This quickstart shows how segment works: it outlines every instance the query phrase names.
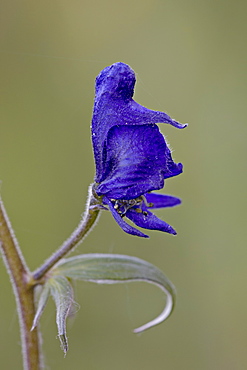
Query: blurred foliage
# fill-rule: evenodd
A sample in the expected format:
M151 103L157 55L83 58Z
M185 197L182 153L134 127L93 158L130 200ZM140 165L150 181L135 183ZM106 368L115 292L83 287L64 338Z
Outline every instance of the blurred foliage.
M244 370L247 366L246 342L247 338L246 315L247 310L246 283L246 187L247 177L245 168L247 128L245 114L247 92L246 3L239 0L152 0L116 1L110 0L10 1L3 0L1 4L0 36L1 84L0 167L1 193L14 228L30 268L34 269L67 237L77 224L83 211L88 187L94 177L94 165L90 139L90 123L94 93L94 79L102 68L117 61L124 61L135 70L138 78L135 99L150 108L165 111L181 122L189 122L189 127L181 131L165 125L159 125L174 150L174 160L184 162L184 174L168 180L164 192L183 198L183 206L156 212L179 231L176 237L150 231L151 239L144 240L124 234L107 212L103 213L97 226L75 253L115 253L135 255L157 265L175 284L178 294L178 302L174 313L167 322L139 336L134 335L130 330L161 311L164 296L156 288L137 283L132 286L99 286L81 283L76 283L76 300L81 307L77 314L68 324L70 350L64 360L56 334L54 306L49 303L41 323L47 369L62 369L114 370L137 369ZM0 270L1 287L0 324L1 366L5 369L20 369L21 358L18 323L13 295L3 263Z

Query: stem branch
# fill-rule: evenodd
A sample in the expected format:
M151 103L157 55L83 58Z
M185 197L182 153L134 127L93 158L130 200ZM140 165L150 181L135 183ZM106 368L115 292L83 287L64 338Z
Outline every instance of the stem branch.
M23 361L25 370L40 370L42 366L39 344L39 333L37 329L31 330L35 313L34 294L35 285L42 283L42 279L45 275L58 261L75 248L92 228L96 221L100 211L99 199L93 195L91 185L89 191L89 195L85 213L83 218L76 229L72 234L52 256L45 261L43 265L32 274L29 270L20 249L2 202L0 198L0 250L2 251L3 259L10 277L13 290L15 295L18 312L21 336L22 344Z
M99 203L99 199L95 198L92 192L92 188L90 185L89 190L89 194L87 203L85 213L83 218L76 229L71 235L53 255L47 259L41 267L34 271L32 275L34 282L36 282L43 278L46 273L61 259L70 252L81 242L88 232L92 230L92 227L97 219L100 211Z

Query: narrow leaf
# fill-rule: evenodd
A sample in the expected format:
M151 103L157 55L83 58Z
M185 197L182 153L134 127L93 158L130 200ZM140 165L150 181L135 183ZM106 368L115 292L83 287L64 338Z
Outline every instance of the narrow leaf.
M49 284L45 283L42 287L41 289L42 289L39 295L39 297L37 303L37 307L31 330L31 331L35 329L35 328L38 324L40 318L43 312L50 294L50 288Z
M101 284L106 284L123 283L137 281L142 281L156 285L166 294L167 298L165 307L161 314L153 320L146 324L134 330L135 333L139 333L160 323L167 319L173 311L175 302L175 289L173 285L163 273L163 272L153 265L139 258L125 255L105 254L85 254L65 259L59 262L53 270L53 276L62 275L69 278L93 282Z
M51 291L51 295L52 295L56 305L56 321L58 330L58 334L61 344L61 346L65 354L67 353L68 349L68 343L66 333L66 319L69 313L71 307L73 303L73 290L71 285L66 277L62 276L55 276L49 279L48 282Z

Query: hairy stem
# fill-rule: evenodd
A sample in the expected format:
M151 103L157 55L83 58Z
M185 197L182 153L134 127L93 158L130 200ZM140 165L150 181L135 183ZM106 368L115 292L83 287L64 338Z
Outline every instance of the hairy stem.
M87 203L85 213L82 220L78 226L75 230L71 235L54 254L45 261L44 264L35 271L34 271L32 275L34 284L44 277L45 274L61 259L75 248L92 228L96 221L100 211L99 201L92 192L92 185L89 188L89 194Z
M7 270L9 274L16 301L18 312L21 336L24 368L26 370L37 370L41 369L41 362L39 348L39 335L37 329L30 331L31 329L35 311L34 302L34 287L30 285L30 279L31 275L23 257L20 248L16 239L6 212L0 198L0 247Z

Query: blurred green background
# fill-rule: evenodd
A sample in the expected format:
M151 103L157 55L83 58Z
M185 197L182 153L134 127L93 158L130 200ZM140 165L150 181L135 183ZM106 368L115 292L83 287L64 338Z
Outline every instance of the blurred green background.
M131 330L156 316L163 308L164 296L157 288L144 283L104 286L87 283L76 283L76 300L81 307L75 317L68 322L69 353L64 359L56 334L54 303L50 301L41 322L46 369L57 370L73 369L102 370L148 369L188 370L243 370L247 368L247 361L246 228L246 116L247 78L246 19L247 3L239 0L137 0L115 1L111 0L3 1L1 5L0 35L1 81L0 167L1 192L5 205L29 266L33 270L68 237L78 223L87 197L87 189L94 177L94 165L90 137L90 124L94 93L94 78L104 67L120 60L128 64L137 72L136 101L152 109L165 111L181 122L189 122L189 128L178 130L167 125L159 125L172 147L174 160L184 163L184 173L176 178L169 179L163 192L181 197L184 205L173 209L160 210L155 213L174 226L178 232L177 237L157 232L150 232L151 239L145 240L124 234L108 213L104 211L97 226L75 253L88 253L95 252L129 254L145 259L161 268L176 286L178 296L176 310L167 322L141 335L135 336ZM5 269L1 262L0 325L0 361L2 369L22 369L21 361L19 331L14 299Z

